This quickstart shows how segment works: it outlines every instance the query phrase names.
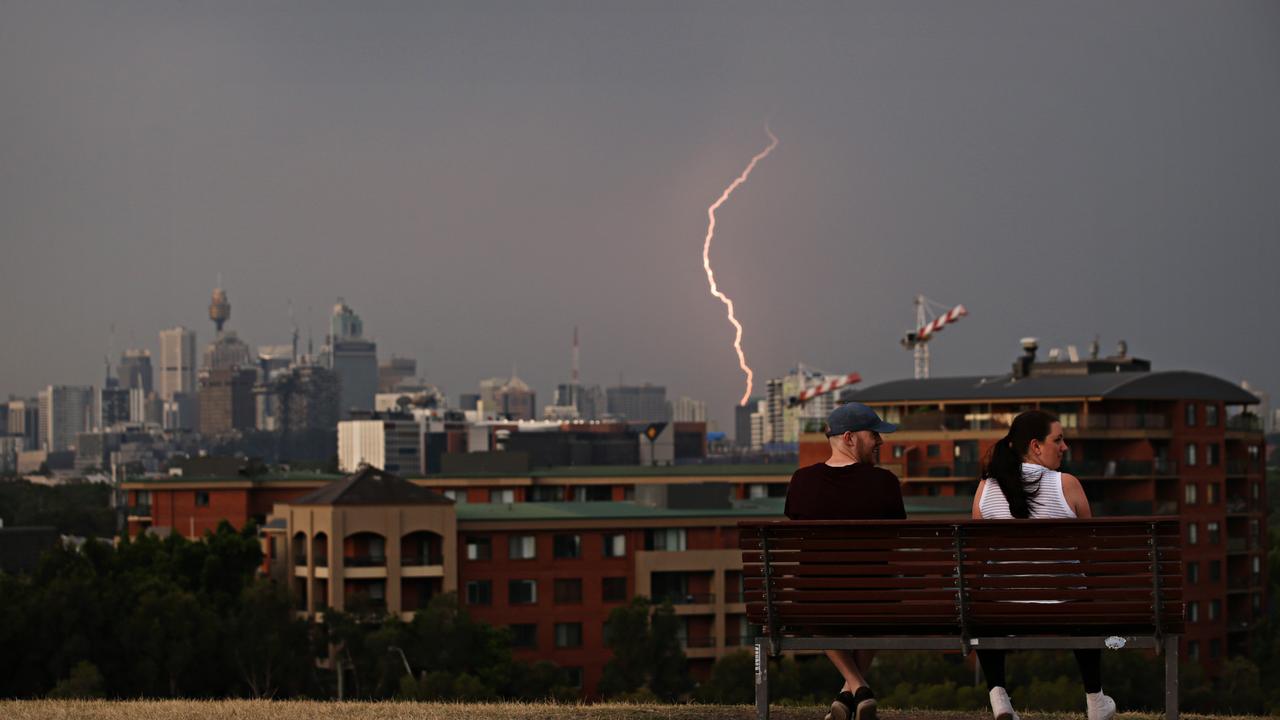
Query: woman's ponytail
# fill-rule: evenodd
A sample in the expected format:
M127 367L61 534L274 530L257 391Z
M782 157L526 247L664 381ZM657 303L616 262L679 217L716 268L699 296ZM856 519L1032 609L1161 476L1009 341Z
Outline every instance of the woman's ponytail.
M1008 434L997 442L988 453L983 475L987 479L997 483L1007 501L1011 515L1016 518L1028 518L1039 488L1039 478L1029 479L1025 478L1022 471L1022 463L1032 440L1044 441L1048 437L1053 423L1057 421L1056 417L1044 411L1033 410L1019 414L1011 424Z

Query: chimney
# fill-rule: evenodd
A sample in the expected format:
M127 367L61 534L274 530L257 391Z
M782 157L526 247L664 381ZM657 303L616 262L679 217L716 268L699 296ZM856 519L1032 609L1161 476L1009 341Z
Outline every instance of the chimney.
M1035 361L1036 352L1038 348L1038 342L1036 338L1032 337L1025 337L1020 341L1024 354L1015 361L1013 365L1013 374L1015 379L1024 378L1030 376L1031 368Z

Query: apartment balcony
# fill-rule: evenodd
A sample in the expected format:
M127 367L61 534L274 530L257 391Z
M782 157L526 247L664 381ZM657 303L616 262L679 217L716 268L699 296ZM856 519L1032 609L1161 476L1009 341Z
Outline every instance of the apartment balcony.
M1244 515L1261 512L1261 503L1241 496L1228 496L1226 503L1226 511L1228 515Z
M1227 554L1240 554L1247 553L1249 549L1249 541L1245 538L1228 538L1226 545L1227 545Z
M1062 471L1083 478L1145 478L1177 475L1177 463L1170 460L1077 460L1073 459L1063 464Z
M682 648L713 648L716 644L716 638L711 636L696 637L692 638L681 636L679 640Z
M152 509L150 504L139 504L128 507L127 512L127 516L128 520L151 520L152 516Z
M1226 430L1252 432L1262 432L1263 428L1262 418L1251 413L1245 413L1227 418L1226 425Z
M402 556L401 561L402 567L419 566L443 565L443 555L440 553L432 553L427 555L407 556Z
M1264 471L1261 460L1244 458L1228 458L1226 462L1226 470L1228 475L1235 476L1241 476L1255 474L1260 474Z
M717 596L713 593L688 593L684 594L671 594L655 596L651 600L656 604L660 604L664 602L669 602L675 607L695 605L711 605L715 603Z
M386 567L386 559L385 555L353 555L351 556L344 556L344 566L349 568L354 567Z
M1150 413L1116 413L1112 414L1093 414L1086 417L1081 417L1078 428L1082 430L1164 430L1169 429L1170 425L1168 416L1164 414Z

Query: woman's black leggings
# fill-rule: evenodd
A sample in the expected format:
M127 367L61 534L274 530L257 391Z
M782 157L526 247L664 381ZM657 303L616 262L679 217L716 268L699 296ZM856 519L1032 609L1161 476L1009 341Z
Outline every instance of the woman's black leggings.
M1084 689L1088 694L1102 691L1101 666L1101 649L1076 649L1074 654L1081 673ZM977 654L989 689L1004 686L1007 690L1005 671L1006 650L978 650Z

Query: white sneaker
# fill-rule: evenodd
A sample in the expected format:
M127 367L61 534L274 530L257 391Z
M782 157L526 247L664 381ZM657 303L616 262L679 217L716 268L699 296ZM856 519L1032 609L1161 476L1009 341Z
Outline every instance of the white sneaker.
M1001 687L995 687L989 692L991 706L994 714L995 720L1020 720L1018 714L1013 710L1009 696L1005 688ZM1091 715L1089 720L1093 720Z
M1116 704L1112 698L1100 691L1097 693L1086 693L1087 707L1087 714L1088 720L1110 720L1115 716L1116 710Z

